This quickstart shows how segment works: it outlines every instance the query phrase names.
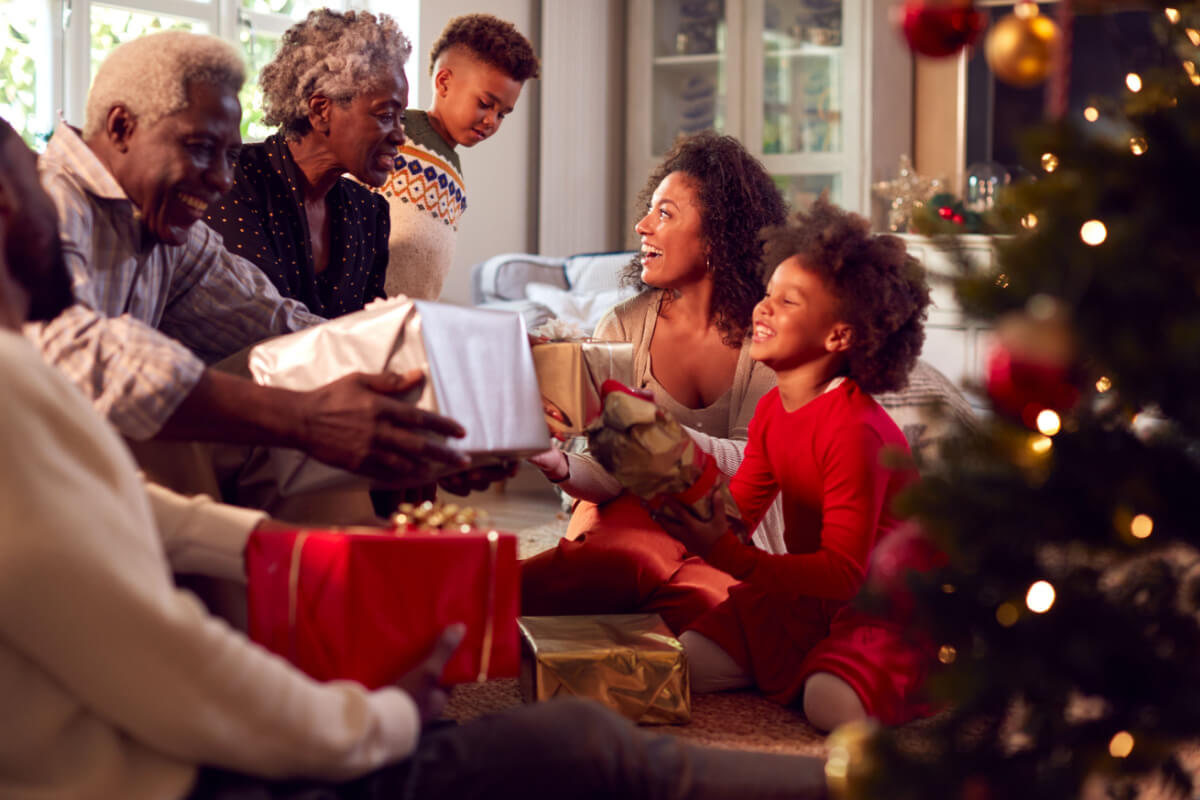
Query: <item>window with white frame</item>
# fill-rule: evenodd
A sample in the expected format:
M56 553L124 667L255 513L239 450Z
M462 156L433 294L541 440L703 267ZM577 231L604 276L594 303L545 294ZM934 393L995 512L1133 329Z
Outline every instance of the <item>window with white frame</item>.
M247 81L240 97L243 109L242 134L245 140L260 140L272 131L262 125L261 93L257 85L258 72L272 57L284 31L311 10L322 6L338 9L363 5L345 0L109 0L0 0L0 74L8 76L0 85L0 115L9 121L31 147L41 151L56 123L59 109L70 124L82 125L86 94L97 67L114 47L130 39L161 30L180 29L214 34L238 45L247 64Z

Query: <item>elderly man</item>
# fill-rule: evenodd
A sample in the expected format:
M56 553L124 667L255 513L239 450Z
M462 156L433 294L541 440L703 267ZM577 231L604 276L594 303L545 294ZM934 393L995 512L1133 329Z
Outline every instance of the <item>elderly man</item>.
M578 797L719 798L824 796L820 761L774 755L698 749L670 736L652 737L594 704L567 700L535 705L467 724L421 730L446 699L435 681L462 634L451 627L423 665L391 687L370 692L352 682L316 683L207 614L192 596L173 587L170 568L186 567L237 576L246 533L263 515L235 509L243 529L216 519L225 510L205 500L186 501L155 488L149 499L127 450L88 402L17 333L26 319L52 320L72 300L50 200L38 185L32 154L7 123L0 119L0 368L6 399L0 434L9 457L0 462L0 718L0 796L60 799L271 798Z
M298 302L283 298L256 266L226 251L219 236L200 221L208 205L229 189L240 143L238 91L245 77L241 60L231 46L213 37L171 31L117 47L99 69L88 98L82 135L60 124L39 164L42 182L56 206L76 303L53 321L32 332L47 360L63 370L118 430L130 439L191 440L300 448L322 461L389 482L421 483L437 465L465 465L465 458L424 434L463 435L458 423L393 398L422 380L419 376L353 374L310 393L262 387L244 378L206 366L263 339L322 322Z

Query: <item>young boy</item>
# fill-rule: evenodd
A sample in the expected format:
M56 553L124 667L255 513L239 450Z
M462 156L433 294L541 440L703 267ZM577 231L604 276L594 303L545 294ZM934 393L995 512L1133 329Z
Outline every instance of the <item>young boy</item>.
M697 619L681 637L692 668L693 690L710 691L756 685L771 699L788 704L801 697L808 720L822 730L869 715L893 725L925 712L916 699L927 661L924 651L909 644L897 631L847 605L863 584L873 547L900 523L891 508L893 497L916 478L915 469L889 467L885 451L909 452L903 434L869 394L901 388L921 349L929 291L922 272L895 237L870 235L867 220L840 210L822 199L810 211L767 233L766 264L777 264L763 300L754 309L751 357L773 368L779 385L761 398L751 422L744 460L729 484L749 531L782 491L787 554L770 554L740 540L726 528L723 510L710 521L697 520L676 504L674 512L685 524L674 524L660 513L655 518L692 552L743 581L731 589L729 599Z
M431 49L430 67L435 95L428 112L410 108L406 113L405 132L408 140L400 149L391 178L381 189L390 207L389 261L384 287L387 295L404 294L415 298L437 300L452 261L459 217L468 206L457 146L472 147L496 133L505 117L513 111L526 80L539 77L539 63L528 40L511 24L486 13L453 17Z

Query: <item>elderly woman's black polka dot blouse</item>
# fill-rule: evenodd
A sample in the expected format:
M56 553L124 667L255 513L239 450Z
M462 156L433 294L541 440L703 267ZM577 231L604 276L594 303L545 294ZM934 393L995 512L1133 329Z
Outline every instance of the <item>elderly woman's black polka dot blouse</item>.
M208 210L207 223L223 236L226 248L260 266L283 295L303 301L314 314L331 317L359 310L371 299L384 296L390 222L388 207L383 197L347 178L339 178L326 197L331 236L328 265L320 274L315 273L307 221L300 187L299 172L282 135L275 134L262 143L243 146L231 191Z

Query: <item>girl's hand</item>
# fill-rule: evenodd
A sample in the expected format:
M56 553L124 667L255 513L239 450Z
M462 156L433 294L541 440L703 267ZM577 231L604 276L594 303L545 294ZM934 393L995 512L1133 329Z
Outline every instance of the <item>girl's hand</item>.
M717 491L721 484L717 483L709 494L710 505L713 510L712 517L706 520L698 518L683 504L673 498L667 497L660 508L656 510L646 506L652 519L674 538L681 542L689 552L701 557L706 557L714 545L729 529L723 502L717 495Z
M567 457L563 451L556 448L552 448L528 457L527 461L536 466L553 482L560 482L569 477L569 465Z

